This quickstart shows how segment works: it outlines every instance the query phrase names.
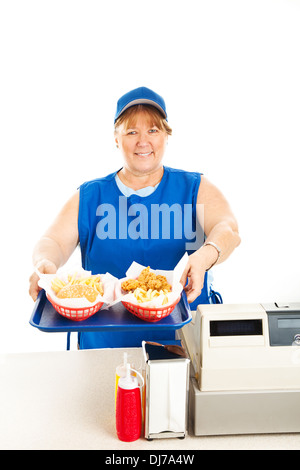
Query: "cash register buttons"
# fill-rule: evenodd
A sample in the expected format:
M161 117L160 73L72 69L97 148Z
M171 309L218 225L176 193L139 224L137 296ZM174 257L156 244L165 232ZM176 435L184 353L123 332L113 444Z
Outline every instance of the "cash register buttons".
M296 334L294 337L294 344L295 344L299 346L300 346L300 334Z

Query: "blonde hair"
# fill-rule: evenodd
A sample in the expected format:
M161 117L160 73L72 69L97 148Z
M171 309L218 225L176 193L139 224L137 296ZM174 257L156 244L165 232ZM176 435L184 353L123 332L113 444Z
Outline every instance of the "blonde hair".
M155 125L159 130L164 131L169 135L172 135L172 130L165 118L162 115L158 109L153 106L145 104L140 104L132 106L122 113L116 121L115 124L115 133L118 133L118 128L122 123L126 129L132 128L136 123L137 113L141 111L147 114L149 118L149 122L151 119L151 125Z

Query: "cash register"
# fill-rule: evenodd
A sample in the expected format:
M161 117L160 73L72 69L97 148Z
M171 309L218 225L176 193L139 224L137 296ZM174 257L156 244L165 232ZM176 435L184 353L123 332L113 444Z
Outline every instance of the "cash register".
M198 305L197 310L192 315L192 321L181 329L179 335L190 357L189 418L192 431L195 435L207 435L300 432L300 303L274 303L265 304L220 304Z

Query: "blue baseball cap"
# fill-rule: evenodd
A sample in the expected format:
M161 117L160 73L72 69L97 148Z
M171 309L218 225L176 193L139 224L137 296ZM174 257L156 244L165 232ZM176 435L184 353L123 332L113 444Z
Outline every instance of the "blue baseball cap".
M157 108L161 113L167 121L167 116L165 103L163 98L159 95L153 91L148 88L144 87L140 87L130 91L122 96L117 102L117 106L114 123L122 113L130 107L135 105L142 104L148 104L153 106Z

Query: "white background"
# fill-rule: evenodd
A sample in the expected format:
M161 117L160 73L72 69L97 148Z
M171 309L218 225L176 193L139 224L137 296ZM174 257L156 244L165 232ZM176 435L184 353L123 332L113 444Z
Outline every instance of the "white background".
M2 0L0 4L0 50L1 260L0 352L17 352L64 350L66 346L65 334L44 333L28 325L34 303L28 294L28 279L32 271L31 258L33 246L63 204L83 181L105 175L121 167L122 162L113 141L113 118L117 99L124 93L138 86L149 86L165 98L173 135L169 141L165 164L183 169L201 171L220 188L230 202L239 224L242 243L228 261L214 269L215 288L221 292L225 303L300 301L299 193L300 65L300 2L296 0L185 0L80 1L54 0Z

